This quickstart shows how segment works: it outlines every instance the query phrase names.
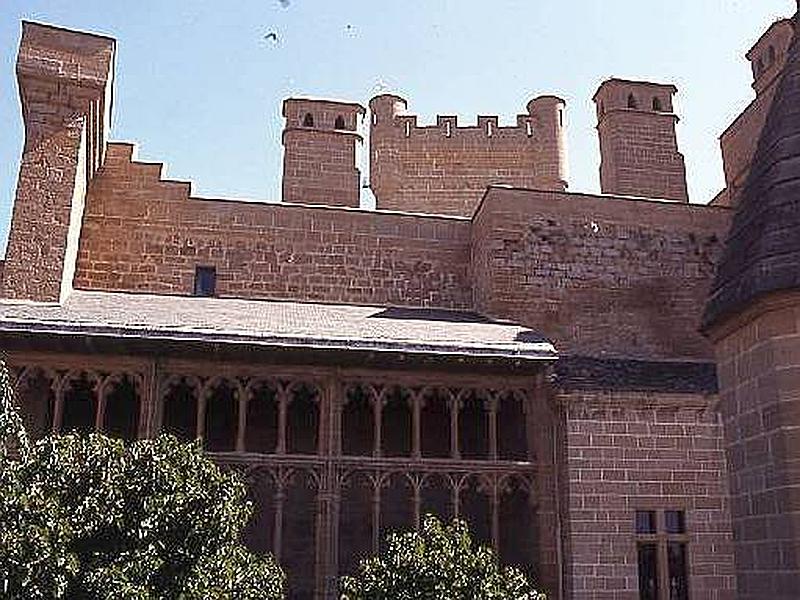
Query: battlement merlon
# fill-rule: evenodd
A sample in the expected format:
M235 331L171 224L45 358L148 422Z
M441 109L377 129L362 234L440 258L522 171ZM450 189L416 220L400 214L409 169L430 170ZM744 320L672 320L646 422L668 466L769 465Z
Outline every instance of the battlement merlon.
M370 99L371 128L386 131L386 127L396 129L406 137L411 137L412 133L442 135L452 137L462 134L476 135L481 133L490 138L498 132L507 135L520 132L526 138L536 139L541 137L540 127L545 127L550 135L554 133L551 128L555 125L563 128L563 112L566 102L557 96L549 95L540 96L533 99L527 105L527 114L517 115L515 126L500 126L498 115L477 115L475 125L459 125L457 115L436 115L436 123L429 125L419 125L418 115L407 112L407 101L402 97L391 94L383 94Z
M21 42L17 62L17 74L26 132L26 143L31 143L42 133L59 129L77 116L85 120L87 153L87 179L91 178L103 162L113 106L113 90L116 41L112 38L92 33L80 32L23 20Z

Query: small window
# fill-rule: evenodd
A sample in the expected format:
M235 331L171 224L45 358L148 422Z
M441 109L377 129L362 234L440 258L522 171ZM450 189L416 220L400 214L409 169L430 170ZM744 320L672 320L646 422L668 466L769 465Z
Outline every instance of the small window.
M312 114L307 112L303 120L303 126L308 127L313 127L314 125L314 119Z
M215 295L216 281L216 271L215 267L207 266L197 266L195 271L194 292L194 296L210 297Z
M756 71L759 76L763 73L764 69L764 63L762 58L758 58Z
M342 115L338 115L335 121L335 129L340 130L342 130L346 128L345 121L344 117Z
M656 534L656 515L655 511L636 511L635 520L636 534Z
M652 102L652 106L653 110L657 112L661 112L663 111L663 107L661 101L658 97L654 97Z
M685 519L685 515L684 511L676 510L667 510L665 513L665 529L667 534L683 534L686 532Z
M628 97L627 103L627 107L631 109L637 109L638 105L635 97L631 92Z
M768 50L768 63L769 65L773 65L775 63L776 59L776 51L774 47L775 46L770 46Z

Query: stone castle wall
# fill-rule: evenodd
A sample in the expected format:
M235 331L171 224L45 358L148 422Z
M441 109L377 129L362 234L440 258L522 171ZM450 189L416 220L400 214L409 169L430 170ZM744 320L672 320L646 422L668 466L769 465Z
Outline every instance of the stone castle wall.
M469 308L471 302L468 278L469 222L462 219L429 217L421 215L375 214L364 211L289 205L206 200L189 197L190 184L160 180L161 165L132 162L130 144L110 144L105 165L93 181L87 197L75 282L76 288L191 295L196 265L216 266L218 295L225 297L288 299L307 301Z
M594 196L491 188L477 212L472 229L474 302L478 311L524 323L555 340L562 352L591 355L712 360L711 344L697 332L704 303L728 223L729 210L694 205L640 201Z

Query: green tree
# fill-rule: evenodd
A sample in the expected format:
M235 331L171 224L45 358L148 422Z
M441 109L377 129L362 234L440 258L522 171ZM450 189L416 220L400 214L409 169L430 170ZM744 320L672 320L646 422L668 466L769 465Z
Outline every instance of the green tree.
M534 590L521 572L512 567L501 567L492 549L474 545L467 526L463 521L455 520L447 526L432 515L426 515L421 531L388 536L387 550L378 556L362 561L355 576L341 579L342 600L544 600L545 596Z
M125 445L122 441L95 434L84 437L75 435L51 436L33 443L29 441L13 399L5 366L0 362L0 597L15 599L57 598L172 599L238 598L276 600L284 597L284 575L271 556L254 556L239 542L251 511L243 481L233 473L224 473L204 455L199 445L182 443L170 435Z

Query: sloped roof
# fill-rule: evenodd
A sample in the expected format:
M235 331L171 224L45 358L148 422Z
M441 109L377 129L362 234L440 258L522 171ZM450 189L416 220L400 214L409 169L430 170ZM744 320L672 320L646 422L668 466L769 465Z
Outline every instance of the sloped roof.
M761 295L782 290L800 289L800 42L796 32L787 56L787 61L755 153L748 178L734 216L703 319L703 329L707 330L716 323L744 308ZM797 32L797 14L794 18Z
M535 332L512 323L492 320L468 311L319 304L287 302L80 291L74 291L63 304L0 300L0 333L29 333L94 336L127 339L136 339L292 348L403 352L441 356L525 360L555 359L556 355L553 345Z

